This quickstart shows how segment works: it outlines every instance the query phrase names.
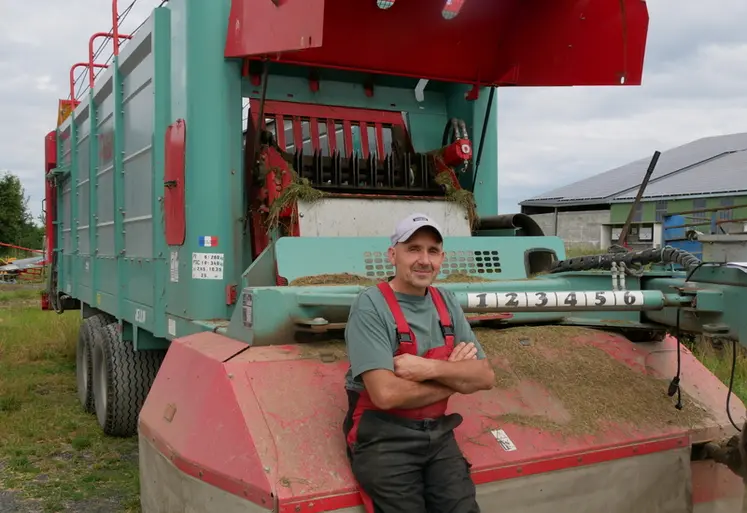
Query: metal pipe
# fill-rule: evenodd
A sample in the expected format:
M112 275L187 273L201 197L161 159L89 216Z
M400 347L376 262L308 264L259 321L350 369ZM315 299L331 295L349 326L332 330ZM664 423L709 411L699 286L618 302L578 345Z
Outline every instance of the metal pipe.
M93 71L94 59L94 52L93 48L95 40L100 37L114 38L115 37L112 33L102 32L98 32L89 37L89 85L90 89L93 89L95 79ZM133 37L131 35L123 34L116 35L117 39L130 39ZM117 53L118 51L118 45L117 47ZM106 64L104 67L108 67Z
M80 62L71 66L69 79L70 83L70 97L73 104L73 110L76 106L75 89L75 80L74 76L75 70L79 67L89 67L89 63L85 62ZM107 66L100 64L95 64L91 65L94 67L104 68Z

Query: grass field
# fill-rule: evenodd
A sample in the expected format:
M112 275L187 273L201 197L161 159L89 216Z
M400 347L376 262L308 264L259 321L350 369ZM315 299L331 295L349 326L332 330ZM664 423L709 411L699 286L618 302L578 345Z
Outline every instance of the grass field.
M94 416L84 413L77 400L75 374L75 350L79 312L68 312L62 315L39 310L38 288L1 285L0 290L0 512L134 513L139 511L137 445L136 439L108 438L102 435ZM727 384L731 367L731 343L725 344L722 353L701 342L696 342L690 348ZM735 378L735 394L747 401L747 360L740 350Z
M2 285L0 289L0 512L88 512L114 513L139 511L137 440L106 438L99 429L95 416L85 413L77 401L75 371L75 350L79 312L67 312L61 315L39 310L38 289L26 286Z

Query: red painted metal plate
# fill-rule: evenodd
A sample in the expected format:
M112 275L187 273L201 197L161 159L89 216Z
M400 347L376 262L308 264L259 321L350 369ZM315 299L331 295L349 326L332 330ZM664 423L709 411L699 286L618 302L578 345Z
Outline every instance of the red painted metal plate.
M52 255L56 247L56 232L57 204L56 200L57 196L57 190L52 181L48 180L46 176L57 164L57 131L50 131L45 138L45 198L43 207L45 215L45 231L46 239L45 264L50 264L52 261Z
M476 84L537 86L602 85L619 85L623 76L626 84L639 85L641 80L648 26L648 14L645 2L638 0L501 0L466 0L454 19L445 19L442 13L445 0L399 0L389 9L378 8L376 0L279 0L276 5L270 0L233 0L225 49L226 57L257 57L265 55L271 60L316 67L322 67Z
M184 120L178 120L168 126L165 136L164 194L164 204L165 236L168 245L183 245L186 231L185 206L185 166L186 124Z
M319 512L361 503L346 457L341 425L348 405L343 386L347 362L338 350L322 358L319 349L295 345L248 348L223 362L225 355L234 352L235 342L216 334L201 334L174 341L141 414L142 432L152 439L182 470L229 491L261 503L274 493L282 512L302 511ZM478 484L688 446L692 442L731 434L723 406L727 388L683 347L682 358L683 388L708 408L714 419L693 432L677 426L660 430L645 424L611 427L595 438L566 436L503 421L501 425L518 449L507 453L492 435L493 417L512 411L552 409L553 405L535 385L523 382L510 389L496 389L468 396L454 396L450 410L461 413L465 422L455 431L462 450L473 465L473 478ZM598 337L582 341L599 347L634 369L672 377L676 360L676 343L670 338L659 344L633 344L621 337L600 333ZM734 397L733 416L743 418L744 406ZM715 495L732 493L729 485ZM709 477L700 472L699 481ZM177 413L167 420L174 407Z
M260 55L268 53L286 52L317 47L322 44L322 32L324 20L325 0L233 0L231 4L226 55L239 52L245 55Z

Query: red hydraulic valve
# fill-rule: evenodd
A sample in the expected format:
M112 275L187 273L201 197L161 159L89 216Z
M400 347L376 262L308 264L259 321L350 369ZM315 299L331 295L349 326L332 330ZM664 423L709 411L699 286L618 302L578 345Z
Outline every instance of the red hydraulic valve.
M461 165L472 158L472 146L470 140L460 138L444 148L443 153L443 159L446 165L453 167Z

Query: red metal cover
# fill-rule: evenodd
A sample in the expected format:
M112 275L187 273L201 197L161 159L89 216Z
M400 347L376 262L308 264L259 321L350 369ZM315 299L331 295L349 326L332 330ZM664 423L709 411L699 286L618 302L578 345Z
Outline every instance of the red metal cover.
M302 344L246 348L244 344L218 334L204 333L174 340L141 412L140 431L183 472L261 505L276 499L279 513L330 511L360 504L360 498L346 456L341 424L348 406L343 384L347 363L343 350L313 348ZM511 412L557 413L559 407L543 387L525 380L510 388L498 388L469 396L454 395L449 410L461 413L465 421L456 430L457 439L472 467L474 481L479 484L678 448L722 436L729 423L722 405L727 388L686 349L682 347L683 388L708 408L712 418L693 430L676 425L660 429L646 422L612 426L593 436L572 436L497 418ZM594 345L638 372L673 376L676 368L676 342L672 337L659 344L633 344L623 337L600 332L597 337L579 340L580 344ZM490 430L501 427L517 449L508 451ZM732 401L733 417L741 418L745 409L736 398ZM614 408L615 397L608 398ZM666 394L666 379L661 392Z
M56 200L57 194L56 188L46 175L57 166L57 131L50 131L45 138L45 198L44 203L45 225L46 244L45 259L45 264L52 263L52 255L56 245L56 229L55 224L56 220L57 206Z
M638 0L500 0L466 0L455 18L442 15L445 0L399 0L387 9L379 8L373 0L232 0L225 51L227 57L266 57L273 61L304 65L486 85L552 86L593 85L638 85L641 81L648 25L648 14L645 2Z
M165 234L167 245L180 245L184 243L186 229L185 212L185 193L184 189L185 163L186 123L180 119L168 126L165 136L164 200Z

